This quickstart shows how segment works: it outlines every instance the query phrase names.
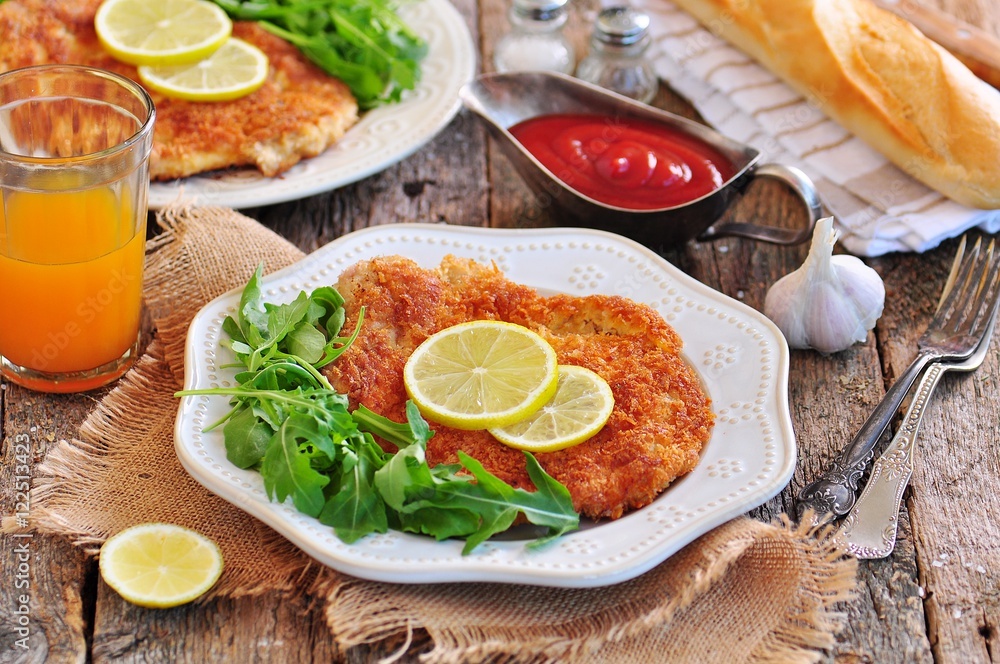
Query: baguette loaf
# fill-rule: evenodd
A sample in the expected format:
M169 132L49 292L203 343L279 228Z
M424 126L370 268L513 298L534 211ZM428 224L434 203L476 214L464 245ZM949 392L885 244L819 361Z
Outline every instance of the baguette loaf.
M747 53L824 111L828 115L921 182L964 205L988 209L1000 208L1000 92L979 79L954 57L902 19L863 0L673 0L713 32Z

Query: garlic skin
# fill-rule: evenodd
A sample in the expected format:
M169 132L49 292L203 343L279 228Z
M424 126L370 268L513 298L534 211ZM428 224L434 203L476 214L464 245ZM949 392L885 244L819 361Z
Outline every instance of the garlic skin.
M767 292L763 311L781 330L791 348L812 348L824 354L838 352L864 340L882 313L885 300L885 286L879 274L853 255L832 255L839 233L833 229L833 217L817 220L808 257L800 268L776 281Z

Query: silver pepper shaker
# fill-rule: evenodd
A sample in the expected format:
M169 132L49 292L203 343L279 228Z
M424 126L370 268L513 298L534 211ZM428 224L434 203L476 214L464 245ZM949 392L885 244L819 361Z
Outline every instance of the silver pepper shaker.
M617 6L603 9L596 19L590 45L590 51L577 67L576 76L581 79L645 103L652 100L658 89L658 80L651 64L645 56L651 40L648 31L650 18L645 14L624 6Z
M549 70L568 74L572 72L575 64L574 48L562 32L567 20L567 0L514 0L508 14L512 30L497 43L494 54L495 69L500 72L524 70Z

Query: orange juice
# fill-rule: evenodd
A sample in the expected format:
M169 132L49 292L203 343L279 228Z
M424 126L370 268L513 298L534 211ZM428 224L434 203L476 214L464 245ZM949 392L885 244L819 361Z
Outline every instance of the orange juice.
M136 343L139 328L142 266L144 261L145 217L135 220L133 196L121 182L115 189L109 186L78 190L39 192L7 190L0 199L0 353L8 362L42 373L67 373L91 370L117 360Z
M155 109L151 98L139 84L115 73L85 66L52 64L0 72L0 371L4 378L31 389L52 392L84 391L104 385L125 373L136 358L141 309L141 288L149 175Z

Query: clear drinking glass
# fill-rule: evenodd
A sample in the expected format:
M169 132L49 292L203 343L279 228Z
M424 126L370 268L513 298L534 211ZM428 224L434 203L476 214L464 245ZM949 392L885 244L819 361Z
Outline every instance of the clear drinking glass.
M0 73L0 372L11 381L39 391L72 392L93 389L120 377L131 365L138 351L149 176L148 167L155 113L152 100L140 86L117 74L83 66L45 65Z

